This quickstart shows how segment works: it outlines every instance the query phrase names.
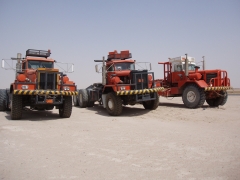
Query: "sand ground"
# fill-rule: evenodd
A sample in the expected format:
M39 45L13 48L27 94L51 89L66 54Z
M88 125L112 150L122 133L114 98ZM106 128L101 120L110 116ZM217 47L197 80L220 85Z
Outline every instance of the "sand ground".
M226 179L240 179L240 96L230 95L227 104L218 108L211 108L206 104L200 109L186 109L183 104L181 98L176 98L169 100L161 97L158 109L154 111L145 110L141 105L124 107L122 115L118 117L109 116L105 109L97 105L92 108L82 109L74 106L71 118L65 119L60 119L57 110L40 112L34 111L24 111L22 120L14 121L10 120L9 112L0 112L0 179L16 180L71 179L107 180L140 179L205 179L209 180L215 179L219 180Z

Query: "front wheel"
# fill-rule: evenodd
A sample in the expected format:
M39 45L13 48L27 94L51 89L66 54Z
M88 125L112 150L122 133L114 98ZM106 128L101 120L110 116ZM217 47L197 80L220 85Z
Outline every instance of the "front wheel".
M106 108L109 114L109 115L113 116L117 116L121 114L122 112L122 102L121 98L114 93L115 92L111 92L107 94L106 99Z
M209 106L214 107L218 107L219 105L223 105L227 102L228 96L228 95L227 91L221 91L220 94L220 96L212 99L206 99L206 103L207 102Z
M148 101L145 101L144 100L143 105L145 109L154 110L158 108L159 104L159 97L157 93L155 93L156 99Z
M182 99L185 106L189 108L196 108L200 107L204 104L206 97L205 99L205 94L203 89L198 87L197 85L193 84L186 86L185 88L182 95Z
M11 119L13 120L17 120L21 119L22 115L23 104L22 101L22 96L20 95L16 95L12 94L11 109Z
M72 110L72 97L70 96L64 96L63 103L59 108L59 116L62 118L69 118L71 116Z

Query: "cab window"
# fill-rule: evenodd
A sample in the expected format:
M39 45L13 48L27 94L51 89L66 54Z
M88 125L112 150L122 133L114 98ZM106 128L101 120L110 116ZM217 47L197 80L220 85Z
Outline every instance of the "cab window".
M35 61L28 61L28 68L30 69L45 68L53 68L53 63L51 62Z

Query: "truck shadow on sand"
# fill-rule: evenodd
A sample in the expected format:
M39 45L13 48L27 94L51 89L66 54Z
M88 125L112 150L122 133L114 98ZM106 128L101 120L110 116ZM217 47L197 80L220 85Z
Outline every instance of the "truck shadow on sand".
M41 121L56 120L60 119L59 114L57 113L53 113L53 111L37 111L26 109L24 109L22 113L22 118L19 120L12 120L13 121ZM11 120L11 119L10 111L6 111L6 116L4 117L8 120Z
M164 107L180 108L186 109L187 107L183 104L170 103L166 102L161 103L160 101L159 106ZM204 105L200 108L209 108L209 106L208 105Z
M142 107L138 106L139 107L131 106L123 106L122 113L118 116L125 117L129 117L140 116L148 113L152 111L151 110L147 110ZM89 110L95 112L95 114L101 115L102 116L106 116L110 117L111 115L108 114L107 110L100 105L99 104L96 104L92 107L88 107L83 109ZM79 107L74 107L77 108L81 108Z

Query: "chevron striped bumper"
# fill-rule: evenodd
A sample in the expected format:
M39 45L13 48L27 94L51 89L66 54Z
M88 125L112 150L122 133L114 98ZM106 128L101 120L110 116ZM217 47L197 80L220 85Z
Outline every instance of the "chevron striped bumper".
M132 95L143 94L147 94L156 92L164 90L164 89L163 87L159 87L159 88L146 89L138 90L133 90L119 91L115 92L118 93L116 94L120 96L123 95Z
M13 94L18 95L62 95L67 96L78 95L78 92L76 91L57 91L41 90L14 90Z
M205 87L205 91L218 91L231 89L231 87L229 86L216 86L214 87Z

